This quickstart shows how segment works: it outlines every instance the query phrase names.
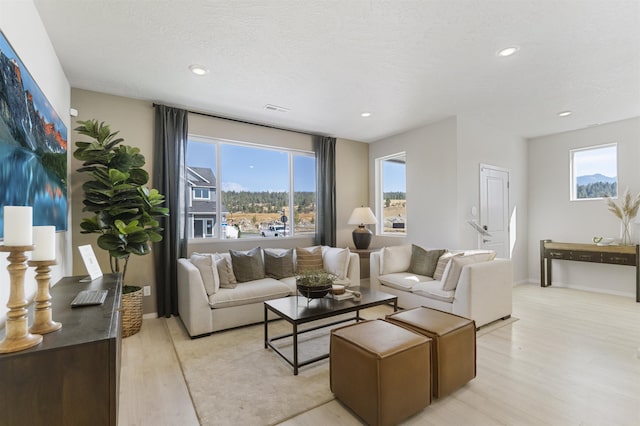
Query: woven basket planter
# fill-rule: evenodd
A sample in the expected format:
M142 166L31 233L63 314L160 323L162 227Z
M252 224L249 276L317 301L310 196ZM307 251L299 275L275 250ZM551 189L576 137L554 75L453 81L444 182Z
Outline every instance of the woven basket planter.
M143 310L142 302L143 294L143 289L139 288L138 290L133 292L122 294L122 299L121 303L122 307L122 338L127 337L135 334L139 332L142 324Z

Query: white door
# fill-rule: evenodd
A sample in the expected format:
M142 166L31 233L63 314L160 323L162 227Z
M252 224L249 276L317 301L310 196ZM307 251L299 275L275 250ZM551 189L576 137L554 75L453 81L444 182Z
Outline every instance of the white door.
M509 171L506 169L484 164L480 164L480 226L487 231L489 235L480 236L481 241L480 248L489 249L496 251L497 257L510 258L509 240Z

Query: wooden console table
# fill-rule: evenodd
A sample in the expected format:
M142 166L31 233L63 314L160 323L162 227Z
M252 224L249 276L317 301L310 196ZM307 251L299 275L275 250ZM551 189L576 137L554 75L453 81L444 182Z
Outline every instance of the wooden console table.
M88 425L117 425L121 332L121 275L109 274L90 282L80 282L82 276L62 278L51 290L52 299L53 319L62 323L60 330L44 335L42 343L27 350L0 355L0 425L45 425L49 426ZM104 290L109 290L103 305L71 308L70 303L80 290ZM33 319L33 305L28 316ZM0 329L0 337L4 336L4 330Z
M541 286L544 287L550 286L552 282L552 259L622 265L635 266L636 270L636 302L640 302L640 245L630 246L599 246L595 244L586 244L554 242L550 240L540 240L540 258Z

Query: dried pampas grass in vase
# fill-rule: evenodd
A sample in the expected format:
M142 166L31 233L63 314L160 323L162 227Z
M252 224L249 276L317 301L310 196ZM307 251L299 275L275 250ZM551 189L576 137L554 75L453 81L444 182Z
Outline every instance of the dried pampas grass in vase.
M620 245L632 245L631 228L630 226L631 220L635 218L640 208L640 193L634 197L631 194L631 193L627 187L622 198L622 204L620 205L616 204L612 198L606 197L608 208L613 214L621 220L621 226Z

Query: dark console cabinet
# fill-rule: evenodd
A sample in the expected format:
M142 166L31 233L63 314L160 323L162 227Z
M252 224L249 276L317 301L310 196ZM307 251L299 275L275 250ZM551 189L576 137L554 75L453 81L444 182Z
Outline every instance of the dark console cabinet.
M636 302L640 302L640 246L619 246L615 245L601 246L593 244L554 242L550 240L540 240L540 259L541 287L547 287L552 285L552 260L564 260L608 264L635 266L636 274Z
M117 425L121 340L120 308L121 296L121 281L118 275L107 275L89 283L80 282L81 277L65 277L51 289L53 320L63 323L61 329L45 335L41 344L23 351L0 355L0 425ZM70 303L79 291L107 289L109 293L103 305L71 308ZM0 338L4 337L4 328L0 332ZM30 325L33 317L30 311Z

